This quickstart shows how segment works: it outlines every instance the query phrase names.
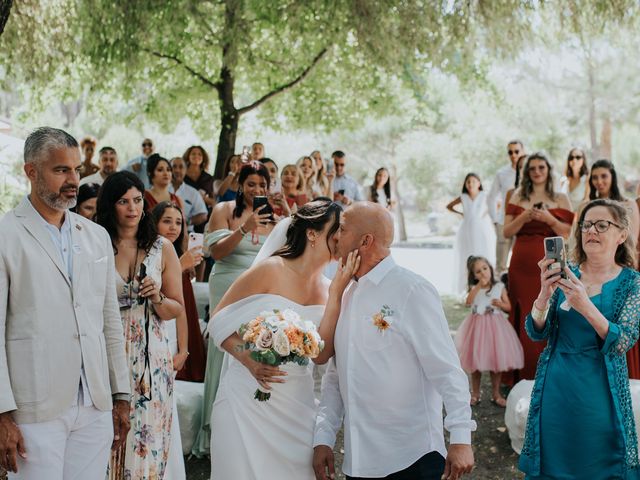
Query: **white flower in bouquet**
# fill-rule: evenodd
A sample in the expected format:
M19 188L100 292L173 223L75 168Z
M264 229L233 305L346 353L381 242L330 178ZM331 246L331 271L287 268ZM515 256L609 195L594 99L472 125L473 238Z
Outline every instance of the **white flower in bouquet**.
M260 350L268 350L273 344L273 333L268 329L263 329L258 335L255 342L256 347Z
M300 324L301 320L300 316L294 311L290 309L285 309L282 313L282 317L286 322L290 324L295 325Z
M291 353L289 341L284 329L278 329L273 338L273 348L279 355L283 356L287 356Z

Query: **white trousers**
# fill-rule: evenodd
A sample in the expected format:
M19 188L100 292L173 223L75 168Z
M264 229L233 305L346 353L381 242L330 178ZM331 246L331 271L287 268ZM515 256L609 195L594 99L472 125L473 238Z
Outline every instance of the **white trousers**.
M92 406L76 406L69 408L62 416L47 422L19 425L25 443L26 459L18 458L18 474L9 473L9 480L101 480L105 479L114 432L113 431L112 411L100 411Z

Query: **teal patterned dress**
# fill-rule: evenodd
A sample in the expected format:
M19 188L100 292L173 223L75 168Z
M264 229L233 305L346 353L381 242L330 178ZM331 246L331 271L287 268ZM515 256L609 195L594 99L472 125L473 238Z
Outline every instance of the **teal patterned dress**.
M616 278L604 284L601 293L590 299L610 323L608 335L603 341L584 317L566 304L563 292L559 288L553 295L544 331L539 332L534 329L531 315L527 317L526 330L533 340L550 339L540 359L531 400L525 443L519 462L520 468L532 480L555 479L640 479L636 434L629 390L625 353L637 341L640 312L640 274L625 267Z
M209 278L210 300L210 311L211 313L234 281L251 266L265 240L264 234L253 239L251 234L246 234L231 254L221 259L216 261ZM207 364L205 376L204 401L202 410L201 427L192 448L192 454L198 457L209 455L210 451L210 420L212 407L215 400L220 378L220 373L225 354L216 347L209 337L207 355ZM214 244L232 234L233 230L221 229L207 234L205 238L205 249L209 249Z

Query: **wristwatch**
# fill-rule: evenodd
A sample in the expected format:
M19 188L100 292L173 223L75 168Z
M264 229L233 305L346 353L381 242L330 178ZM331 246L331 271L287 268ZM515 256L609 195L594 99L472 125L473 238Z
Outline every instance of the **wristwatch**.
M160 299L160 301L158 302L150 302L154 305L161 305L166 297L162 292L159 293Z

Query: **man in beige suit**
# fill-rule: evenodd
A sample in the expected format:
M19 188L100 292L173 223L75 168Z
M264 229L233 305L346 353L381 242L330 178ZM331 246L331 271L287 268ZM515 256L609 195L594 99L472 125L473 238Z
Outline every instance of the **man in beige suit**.
M114 256L109 236L103 228L67 210L75 205L79 181L80 153L76 140L62 130L45 127L36 130L26 140L24 150L25 172L31 184L31 194L0 220L0 465L10 472L10 478L47 480L104 479L110 451L124 441L129 427L129 377L124 345L123 331L116 294Z

